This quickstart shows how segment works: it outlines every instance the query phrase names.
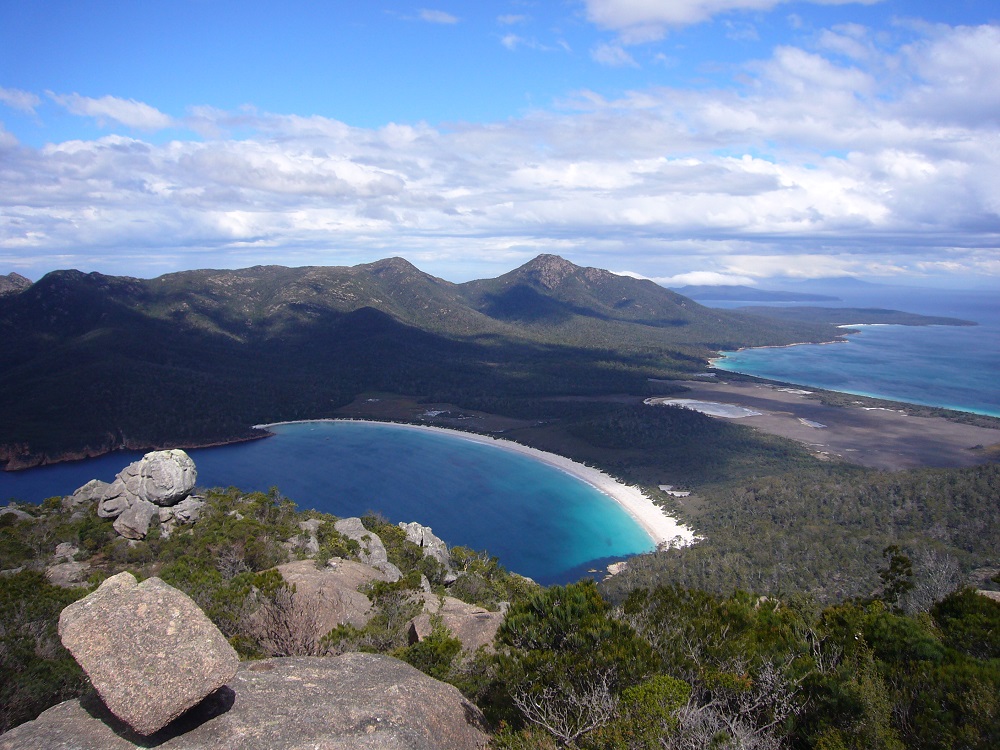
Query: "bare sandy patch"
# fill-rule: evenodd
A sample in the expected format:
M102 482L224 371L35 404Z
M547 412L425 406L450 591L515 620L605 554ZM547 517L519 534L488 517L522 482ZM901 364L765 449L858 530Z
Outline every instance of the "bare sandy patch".
M903 403L896 409L855 406L828 406L813 398L810 391L755 382L693 381L676 381L691 390L683 395L690 400L716 401L755 411L760 414L742 418L739 422L764 432L788 438L804 444L818 457L842 460L871 468L898 470L922 467L955 467L970 466L995 460L991 447L1000 444L1000 430L955 422L944 418L909 415Z

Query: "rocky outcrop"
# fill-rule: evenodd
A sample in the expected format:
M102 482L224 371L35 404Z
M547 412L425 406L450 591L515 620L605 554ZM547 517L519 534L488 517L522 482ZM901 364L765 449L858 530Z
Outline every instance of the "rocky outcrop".
M145 538L153 517L158 514L157 506L145 500L134 499L115 520L113 526L118 534L127 538L137 540Z
M422 525L416 522L405 523L400 521L399 525L405 532L409 541L422 548L424 555L433 558L447 568L450 564L450 557L446 543L434 534L431 527Z
M64 498L62 504L64 508L71 509L75 509L92 503L99 502L103 497L110 485L106 482L96 479L92 479L84 485L76 490L73 494Z
M344 536L359 543L361 550L358 555L360 561L385 573L389 581L398 581L402 576L401 571L393 564L388 561L386 549L380 537L365 528L360 518L353 517L336 520L335 529Z
M314 518L300 522L298 525L306 539L302 547L305 552L308 556L315 556L319 551L320 547L318 539L318 531L323 522L319 519Z
M456 688L436 680L392 657L352 652L338 657L295 657L243 663L227 688L221 689L179 719L151 737L138 737L114 718L94 696L58 705L0 737L0 750L50 750L57 747L78 750L127 750L154 746L164 750L291 750L471 750L484 747L487 741L480 712Z
M119 473L103 495L102 502L124 496L128 501L143 500L159 506L167 506L174 505L189 495L195 486L197 475L195 464L188 454L180 449L148 452L141 460L132 463Z
M142 736L159 730L228 682L235 675L238 659L236 652L216 627L187 595L156 578L150 578L140 584L126 571L108 579L92 594L64 608L59 621L59 633L64 645L81 665L110 711Z
M385 574L371 567L355 561L332 558L324 568L318 570L313 560L300 560L276 567L288 584L295 586L295 593L316 615L318 622L317 630L321 636L341 624L350 624L360 628L366 624L371 617L372 603L359 589L375 580L386 580Z
M97 515L103 518L115 518L114 528L124 537L137 540L144 539L155 516L162 525L162 530L168 535L178 523L191 523L203 503L188 497L195 486L197 474L194 462L185 451L174 449L147 453L141 460L132 463L120 472L110 485L93 479L64 500L64 506L75 507L90 500L97 499Z
M45 572L48 581L54 585L66 587L84 586L90 571L90 563L76 561L75 556L79 553L79 548L69 543L64 542L57 545L53 557L53 563L47 567Z
M7 506L0 507L0 517L7 515L12 515L16 521L26 520L30 520L34 518L32 515L9 503Z
M431 596L425 598L423 612L409 622L408 634L411 644L422 640L431 634L435 620L442 622L452 636L460 641L464 651L474 651L481 647L490 647L504 616L503 612L493 612L452 597L441 597Z

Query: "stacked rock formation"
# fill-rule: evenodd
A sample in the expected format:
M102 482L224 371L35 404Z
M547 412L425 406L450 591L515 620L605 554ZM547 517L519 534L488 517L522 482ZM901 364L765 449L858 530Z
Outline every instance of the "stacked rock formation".
M155 517L161 525L161 533L168 535L177 524L190 523L196 518L203 501L189 497L195 486L197 475L194 462L184 451L175 449L147 453L141 460L132 463L120 472L111 484L92 479L67 499L67 504L72 507L96 500L98 515L103 518L115 518L114 527L119 534L130 539L144 539Z

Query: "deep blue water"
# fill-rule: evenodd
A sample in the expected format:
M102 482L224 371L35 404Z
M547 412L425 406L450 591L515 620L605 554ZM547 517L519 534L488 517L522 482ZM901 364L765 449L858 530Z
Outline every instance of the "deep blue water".
M247 443L188 451L196 463L200 487L236 486L244 490L266 490L274 485L301 508L311 508L345 517L377 510L394 522L415 520L430 527L450 545L463 545L495 555L509 569L545 584L570 582L612 560L654 548L650 539L617 504L589 485L543 463L515 453L448 435L383 425L343 422L313 422L274 427L275 437ZM70 493L93 477L107 481L142 453L122 452L88 460L0 475L0 502L12 498L33 502Z
M876 287L849 295L841 302L823 304L835 307L880 307L930 315L943 315L978 322L978 326L863 326L859 333L848 336L846 343L753 349L726 353L715 365L720 369L825 389L991 415L1000 417L1000 293L982 291L964 292ZM728 302L726 308L740 305Z

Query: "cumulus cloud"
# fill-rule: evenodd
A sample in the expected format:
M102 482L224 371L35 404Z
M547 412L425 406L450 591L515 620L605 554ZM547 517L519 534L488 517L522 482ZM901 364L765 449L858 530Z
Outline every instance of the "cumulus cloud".
M146 131L155 131L170 127L174 124L172 118L148 104L131 99L124 99L108 95L98 98L85 97L76 93L68 94L59 94L48 91L47 94L51 100L67 109L72 114L94 118L103 126L113 121L131 128Z
M34 149L0 135L0 263L34 247L41 262L84 266L104 248L155 248L160 263L174 257L178 266L327 263L358 262L391 253L429 262L440 276L484 261L508 269L540 252L558 252L586 265L638 269L652 279L674 283L749 283L772 276L822 277L853 274L996 273L1000 238L1000 134L981 86L994 86L985 73L1000 51L996 27L933 29L901 49L882 49L860 29L836 32L863 45L856 50L826 39L813 48L779 47L766 59L745 67L742 86L716 90L649 88L612 100L584 91L561 106L498 122L455 124L444 130L425 124L359 128L332 119L245 110L191 109L182 124L204 136L159 144L117 134ZM65 106L133 128L158 122L156 117L127 116L120 99L65 98ZM78 247L74 259L53 254ZM874 72L896 70L890 79Z
M457 24L459 20L457 17L444 11L431 9L420 9L419 16L421 20L432 23L448 25Z
M31 114L35 114L35 108L39 106L41 102L41 98L32 93L20 90L0 87L0 102L12 108Z

